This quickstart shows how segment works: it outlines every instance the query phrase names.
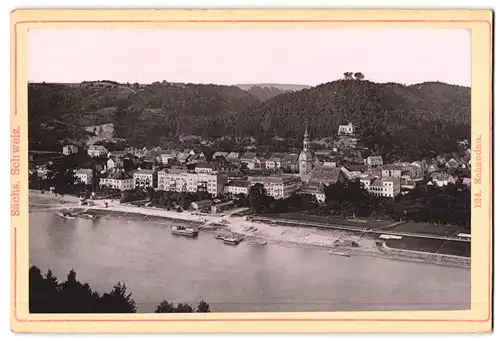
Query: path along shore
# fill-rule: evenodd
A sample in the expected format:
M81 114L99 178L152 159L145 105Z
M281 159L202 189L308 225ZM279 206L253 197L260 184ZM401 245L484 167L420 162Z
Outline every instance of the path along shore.
M170 225L174 224L183 224L196 225L204 232L237 234L249 242L266 243L290 247L306 247L321 250L348 254L352 256L366 256L384 258L405 261L411 261L458 267L470 268L470 258L432 254L405 250L396 250L377 245L375 239L371 237L333 229L329 230L271 224L246 220L246 217L234 216L239 210L234 210L223 215L199 215L184 211L185 212L168 211L163 209L144 207L139 207L128 204L122 204L117 201L105 200L94 200L95 205L87 208L100 216L112 218L131 220L139 220L150 223ZM30 212L45 211L55 211L63 209L78 210L86 209L86 206L80 206L78 198L69 196L60 197L53 194L42 194L37 191L30 191L29 197L30 207ZM350 242L358 243L358 247L345 247Z

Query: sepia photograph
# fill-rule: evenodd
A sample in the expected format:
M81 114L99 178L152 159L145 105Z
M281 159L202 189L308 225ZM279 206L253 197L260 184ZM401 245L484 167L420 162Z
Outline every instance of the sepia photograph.
M473 211L483 209L481 200L488 200L487 186L481 193L481 180L488 186L489 135L472 133L472 30L459 27L248 27L230 24L223 27L31 27L22 36L25 38L25 79L18 96L26 96L26 129L14 126L11 138L27 135L25 176L17 171L27 191L13 181L13 195L26 194L26 268L21 289L27 294L26 310L32 318L46 314L149 314L153 320L162 316L209 318L220 313L345 313L403 312L469 313L481 298L473 298L471 264ZM23 204L11 207L11 216L23 215ZM474 238L487 238L487 221L483 235L474 232Z
M30 312L90 313L95 312L261 312L362 310L453 310L470 308L470 154L470 35L466 29L394 29L254 30L164 30L36 29L29 31L29 69L28 100L30 176Z

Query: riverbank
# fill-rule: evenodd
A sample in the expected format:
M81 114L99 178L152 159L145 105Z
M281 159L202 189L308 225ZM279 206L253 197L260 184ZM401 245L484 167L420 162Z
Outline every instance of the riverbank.
M385 252L379 248L373 236L356 234L345 230L307 228L296 226L286 226L246 220L246 217L231 216L237 211L230 212L225 215L214 216L210 215L199 215L188 212L178 212L155 208L140 207L107 200L96 200L95 205L90 207L80 206L78 198L72 198L64 197L65 203L57 203L61 198L48 198L51 194L30 193L30 209L32 204L35 208L41 200L42 204L38 209L49 210L71 209L76 212L85 211L95 214L104 219L120 219L128 221L141 221L154 224L162 224L167 226L178 225L198 227L202 232L215 233L225 232L238 235L248 242L273 244L282 246L300 248L307 248L325 251L331 251L348 254L350 256L365 256L383 258L404 261L413 261L448 266L470 267L470 262L448 262L446 257L437 259L436 257L421 257L421 254L414 256L410 253ZM353 247L348 245L358 245Z

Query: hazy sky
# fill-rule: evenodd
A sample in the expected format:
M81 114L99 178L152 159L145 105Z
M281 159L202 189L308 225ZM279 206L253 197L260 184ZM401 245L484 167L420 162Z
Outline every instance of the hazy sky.
M373 29L172 29L143 30L107 29L32 29L29 33L29 80L35 82L76 82L107 79L122 82L149 83L159 81L226 84L249 83L280 83L316 85L340 78L345 71L362 72L367 79L378 82L396 82L409 84L427 81L439 81L453 84L470 86L470 36L468 31L463 29Z

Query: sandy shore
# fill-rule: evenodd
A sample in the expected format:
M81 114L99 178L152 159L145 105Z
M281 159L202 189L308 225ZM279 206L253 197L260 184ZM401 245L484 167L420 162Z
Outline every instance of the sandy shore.
M242 209L234 210L223 215L197 215L187 211L179 212L155 208L133 206L129 204L121 204L117 201L103 200L95 200L95 205L87 208L101 216L112 218L147 221L148 223L165 224L169 225L176 224L196 225L204 232L237 234L247 242L266 243L292 247L305 247L348 254L352 256L367 256L385 258L404 261L414 261L453 266L454 264L439 263L399 256L382 251L376 244L375 239L366 235L358 235L345 231L331 229L331 230L289 226L284 226L246 220L246 217L232 215ZM61 197L50 194L42 194L30 190L30 212L65 209L78 210L84 210L86 206L79 206L79 198L64 196L64 203L60 203ZM351 242L357 243L358 247L346 247Z

